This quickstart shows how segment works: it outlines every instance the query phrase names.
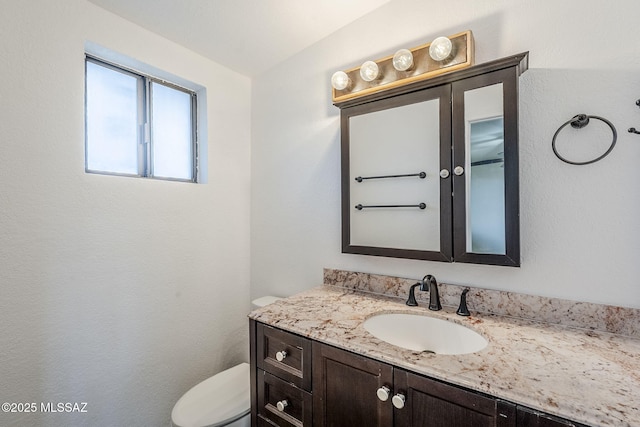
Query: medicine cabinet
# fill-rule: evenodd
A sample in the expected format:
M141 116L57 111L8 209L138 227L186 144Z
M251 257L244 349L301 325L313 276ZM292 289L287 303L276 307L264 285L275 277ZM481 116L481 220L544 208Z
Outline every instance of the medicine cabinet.
M335 104L341 109L342 252L347 253L427 260L514 266L520 266L518 135L518 78L527 68L528 52L456 71L427 80Z

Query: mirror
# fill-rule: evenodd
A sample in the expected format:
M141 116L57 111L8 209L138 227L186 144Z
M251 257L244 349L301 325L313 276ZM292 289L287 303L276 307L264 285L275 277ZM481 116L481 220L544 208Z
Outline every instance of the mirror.
M499 83L464 92L465 102L466 150L469 154L466 167L467 187L471 190L467 192L467 252L505 255L505 209L504 142L503 85Z
M451 181L440 179L439 171L451 162L451 87L446 85L344 109L342 113L342 190L343 252L428 260L451 261Z
M350 117L350 187L352 206L350 221L352 245L373 246L419 250L440 251L440 240L439 167L439 144L428 144L427 141L438 141L440 132L439 125L439 98L431 100ZM421 171L427 175L423 178L416 176L395 176L419 174ZM424 209L420 209L420 202L426 205ZM356 205L364 206L357 210ZM375 208L370 206L385 206Z

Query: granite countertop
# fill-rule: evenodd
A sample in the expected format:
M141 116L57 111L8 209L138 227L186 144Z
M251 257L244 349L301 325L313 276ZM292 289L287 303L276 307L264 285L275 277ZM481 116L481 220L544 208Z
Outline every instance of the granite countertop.
M490 314L473 313L470 317L457 316L454 308L444 307L442 311L429 311L421 301L421 307L407 307L402 299L372 294L330 285L324 285L293 296L252 312L249 317L260 322L425 375L485 393L555 415L593 426L640 426L640 340L634 337ZM362 324L367 318L379 313L417 313L448 320L467 326L484 336L489 342L486 348L476 353L460 355L425 354L403 349L379 340L365 330Z

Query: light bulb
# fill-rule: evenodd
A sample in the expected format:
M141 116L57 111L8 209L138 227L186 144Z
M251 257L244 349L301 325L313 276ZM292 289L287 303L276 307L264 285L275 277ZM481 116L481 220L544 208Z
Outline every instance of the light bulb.
M346 89L350 82L350 80L348 76L345 72L341 71L337 71L332 75L331 82L333 88L337 90L341 90Z
M429 53L432 59L436 61L442 61L450 56L452 49L452 44L450 40L446 37L438 37L431 43L429 49Z
M407 49L399 49L395 54L393 58L393 65L396 70L401 71L405 71L411 68L413 64L413 54Z
M379 70L378 66L375 62L371 61L367 61L362 64L360 70L360 74L363 80L369 82L375 80L378 76Z

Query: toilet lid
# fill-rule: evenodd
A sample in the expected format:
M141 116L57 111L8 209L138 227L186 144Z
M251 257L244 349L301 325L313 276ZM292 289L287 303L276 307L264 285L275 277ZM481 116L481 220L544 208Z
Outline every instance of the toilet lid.
M242 363L213 376L193 387L181 397L175 405L172 412L172 420L174 424L183 427L221 426L250 413L250 371L248 363Z
M252 304L257 307L263 307L270 304L282 299L283 298L272 296L262 296L264 297L257 298L252 301Z

